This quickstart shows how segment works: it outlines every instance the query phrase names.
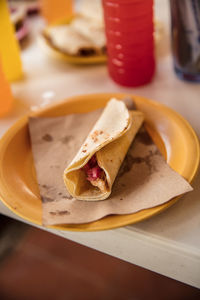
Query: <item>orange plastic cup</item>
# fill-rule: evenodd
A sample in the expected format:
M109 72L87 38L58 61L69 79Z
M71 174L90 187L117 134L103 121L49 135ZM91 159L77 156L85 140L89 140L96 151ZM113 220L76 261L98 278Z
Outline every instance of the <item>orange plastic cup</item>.
M0 117L4 116L5 115L12 109L13 103L13 97L10 86L7 80L4 75L1 63L0 61Z
M40 8L41 14L44 18L48 24L52 24L67 19L71 17L73 12L73 1L71 0L40 0Z

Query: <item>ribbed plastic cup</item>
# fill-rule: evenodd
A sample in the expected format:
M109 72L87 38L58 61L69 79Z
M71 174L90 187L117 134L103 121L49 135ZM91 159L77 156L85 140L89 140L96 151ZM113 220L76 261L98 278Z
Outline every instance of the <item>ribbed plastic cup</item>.
M134 68L140 69L143 66L149 65L151 61L154 61L154 57L150 56L152 55L148 55L143 58L138 58L140 59L133 57L135 58L127 58L121 59L113 58L109 63L114 65L115 66L124 68L132 70L132 66L134 63Z
M148 64L141 66L138 65L133 68L133 66L131 69L120 67L116 67L112 65L110 67L110 64L108 65L109 69L109 73L112 79L117 83L119 83L124 86L136 87L139 86L149 83L151 77L152 78L153 77L155 70L155 62L150 61L152 62L148 62ZM141 69L143 69L143 72L141 72Z
M116 44L128 45L143 44L151 43L151 42L153 39L151 35L152 35L152 30L151 28L147 28L147 30L140 30L128 32L110 31L107 34L107 39L112 39L112 43L113 42Z
M142 30L142 29L146 30L147 28L151 28L153 25L152 20L153 16L152 12L150 15L150 13L145 15L132 17L128 18L129 17L110 17L105 15L107 14L104 14L105 23L106 27L106 30L110 30L117 31L117 30L123 32L129 32L133 30ZM146 0L148 1L150 0Z
M150 82L154 74L155 70L153 27L153 0L103 0L104 14L106 33L107 41L108 63L109 74L114 81L125 86L139 86Z

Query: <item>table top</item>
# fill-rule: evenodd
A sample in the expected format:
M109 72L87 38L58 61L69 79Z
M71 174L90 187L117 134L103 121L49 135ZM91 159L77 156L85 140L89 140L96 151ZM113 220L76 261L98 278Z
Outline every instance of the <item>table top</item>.
M161 37L156 47L157 67L155 77L151 84L137 88L125 88L117 85L109 78L106 65L81 66L74 66L48 58L40 48L37 42L37 32L43 27L43 23L39 16L30 20L31 33L29 41L22 51L22 57L25 75L24 80L12 84L12 89L16 99L13 111L6 117L0 119L0 137L21 116L31 110L35 110L48 104L75 95L88 93L109 92L126 92L153 99L170 107L181 114L192 126L200 137L200 123L199 119L200 107L200 84L184 82L178 79L173 71L169 33L169 12L168 1L155 1L155 15L163 27ZM200 183L200 174L192 184L194 191L184 196L174 205L160 214L149 219L133 225L113 230L97 232L72 232L44 229L59 235L111 255L191 285L200 288ZM0 202L0 213L21 220L10 211Z

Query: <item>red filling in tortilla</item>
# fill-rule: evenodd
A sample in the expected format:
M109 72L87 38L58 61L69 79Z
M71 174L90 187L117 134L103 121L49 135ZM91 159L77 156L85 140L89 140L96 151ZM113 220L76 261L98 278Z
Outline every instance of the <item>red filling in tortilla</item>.
M104 172L99 166L97 162L96 157L97 156L93 155L86 165L83 168L87 176L87 180L89 181L93 181L99 179L97 178L101 178L102 173Z
M82 169L83 169L87 177L86 178L92 185L98 187L102 192L106 192L107 190L107 185L105 173L103 169L99 166L95 155L93 155L89 161L87 163Z

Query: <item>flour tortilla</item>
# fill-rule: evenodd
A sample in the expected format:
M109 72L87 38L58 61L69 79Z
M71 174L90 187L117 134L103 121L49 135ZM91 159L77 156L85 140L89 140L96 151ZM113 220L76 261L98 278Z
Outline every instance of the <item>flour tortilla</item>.
M144 119L143 113L138 111L129 111L124 102L113 98L108 103L106 107L73 160L64 172L64 182L69 193L75 198L79 200L94 201L104 200L108 198L111 193L113 184L121 165L132 142L135 136L142 124ZM94 154L95 154L99 166L104 170L107 184L107 189L103 192L98 188L94 186L87 180L86 175L82 168L83 168Z

